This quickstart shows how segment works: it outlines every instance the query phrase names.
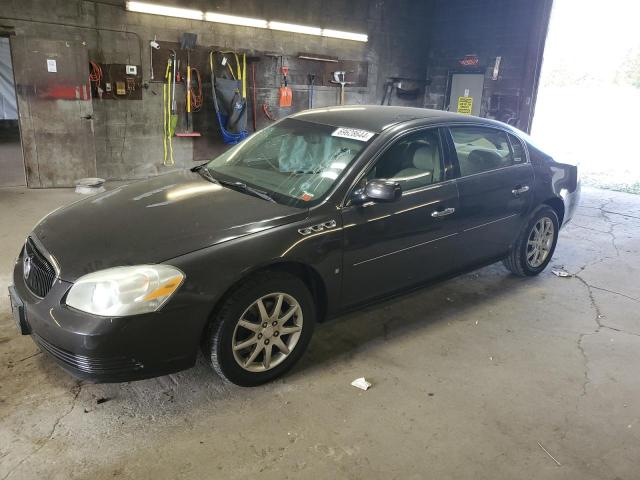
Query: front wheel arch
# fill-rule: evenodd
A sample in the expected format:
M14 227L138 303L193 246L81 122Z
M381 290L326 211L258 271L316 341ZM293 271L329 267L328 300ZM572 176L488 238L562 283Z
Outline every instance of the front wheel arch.
M301 262L285 261L280 261L261 266L245 272L221 295L216 300L208 319L203 328L200 336L203 341L206 337L209 324L214 321L219 310L229 296L244 283L254 275L269 272L283 272L291 274L303 281L313 296L316 308L316 318L319 324L324 320L327 314L328 306L328 295L325 283L320 274L312 267Z

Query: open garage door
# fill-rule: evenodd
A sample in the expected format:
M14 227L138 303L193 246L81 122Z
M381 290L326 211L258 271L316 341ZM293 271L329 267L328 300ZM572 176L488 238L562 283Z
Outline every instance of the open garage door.
M638 32L638 19L640 15L640 3L636 0L612 0L604 4L600 2L580 2L580 21L576 22L576 2L569 0L554 0L554 4L544 57L532 133L534 137L561 161L578 162L583 184L604 188L640 193L640 162L634 143L638 130L638 112L640 108L640 36Z
M77 41L48 40L28 37L12 37L11 42L21 134L28 187L34 188L61 187L73 186L76 179L96 176L96 157L92 118L93 112L88 74L88 55L86 46Z

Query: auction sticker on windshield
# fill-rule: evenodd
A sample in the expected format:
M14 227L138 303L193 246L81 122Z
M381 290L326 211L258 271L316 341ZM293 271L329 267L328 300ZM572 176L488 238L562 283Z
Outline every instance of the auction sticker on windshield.
M365 142L372 138L376 133L365 130L343 127L338 127L332 134L332 136L356 140Z

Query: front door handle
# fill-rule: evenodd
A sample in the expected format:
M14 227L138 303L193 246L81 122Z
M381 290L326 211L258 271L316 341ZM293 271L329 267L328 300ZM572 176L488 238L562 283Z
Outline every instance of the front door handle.
M436 218L438 218L450 215L454 213L455 212L455 208L450 207L443 210L438 210L434 211L431 213L431 217Z
M526 185L522 186L518 185L512 190L512 194L517 197L518 196L521 194L526 193L528 190L529 192L529 186Z

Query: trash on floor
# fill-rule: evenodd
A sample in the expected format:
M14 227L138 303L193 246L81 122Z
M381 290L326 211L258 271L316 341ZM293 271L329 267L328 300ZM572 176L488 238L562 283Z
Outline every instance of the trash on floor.
M372 385L371 383L367 381L364 377L360 377L351 382L351 385L357 388L361 389L365 391L369 389Z
M105 191L104 184L106 179L98 178L83 178L76 181L76 190L75 188L76 193L85 194L92 194L101 193Z
M558 465L556 466L562 466L561 463L552 456L540 442L538 442L538 444L543 451Z
M562 269L553 269L552 272L555 275L559 277L572 277L572 275L566 271Z

